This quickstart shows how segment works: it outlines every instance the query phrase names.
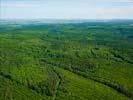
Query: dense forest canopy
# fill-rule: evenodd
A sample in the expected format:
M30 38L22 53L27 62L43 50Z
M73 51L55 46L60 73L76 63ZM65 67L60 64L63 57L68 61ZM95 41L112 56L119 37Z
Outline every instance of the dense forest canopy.
M47 22L37 21L13 21L1 20L0 23L0 100L132 100L133 98L133 20L121 20L99 21L72 21L67 21L63 23L60 20L60 23L56 22L52 23L48 21Z

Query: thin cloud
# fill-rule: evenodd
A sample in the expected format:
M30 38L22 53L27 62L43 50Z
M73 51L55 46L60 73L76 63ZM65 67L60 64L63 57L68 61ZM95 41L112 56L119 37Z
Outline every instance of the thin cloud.
M107 2L108 2L121 3L133 3L133 0L103 0Z
M65 18L70 19L79 18L83 19L92 18L111 18L133 18L133 5L132 7L133 1L131 0L116 0L118 1L112 0L73 0L37 0L39 1L30 0L24 1L26 0L21 1L7 0L2 0L1 6L0 17L3 18L42 18L61 18L61 19ZM125 2L127 3L124 3Z

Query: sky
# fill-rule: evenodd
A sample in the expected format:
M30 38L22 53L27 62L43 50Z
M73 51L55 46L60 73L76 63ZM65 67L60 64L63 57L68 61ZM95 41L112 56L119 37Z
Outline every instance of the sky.
M0 0L0 19L133 19L133 0Z

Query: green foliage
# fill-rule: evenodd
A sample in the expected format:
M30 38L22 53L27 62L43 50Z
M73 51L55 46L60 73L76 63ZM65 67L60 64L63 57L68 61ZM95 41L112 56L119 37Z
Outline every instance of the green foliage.
M130 27L130 22L107 22L103 23L91 22L93 23L71 24L42 24L44 25L36 24L37 25L31 24L25 25L21 24L13 25L0 25L0 100L129 100L133 98L133 46L133 33L132 35L133 29L131 25Z

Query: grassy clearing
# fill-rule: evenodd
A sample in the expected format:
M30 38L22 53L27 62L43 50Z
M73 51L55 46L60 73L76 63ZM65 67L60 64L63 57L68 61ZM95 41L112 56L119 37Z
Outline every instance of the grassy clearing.
M82 100L107 100L105 99L112 100L130 100L130 99L121 94L106 86L93 81L93 80L86 79L82 77L80 77L70 72L59 68L55 68L57 72L60 76L62 80L61 79L61 83L58 90L57 97L57 98L55 99L60 100L63 98L64 98L63 100L77 100L75 99Z

